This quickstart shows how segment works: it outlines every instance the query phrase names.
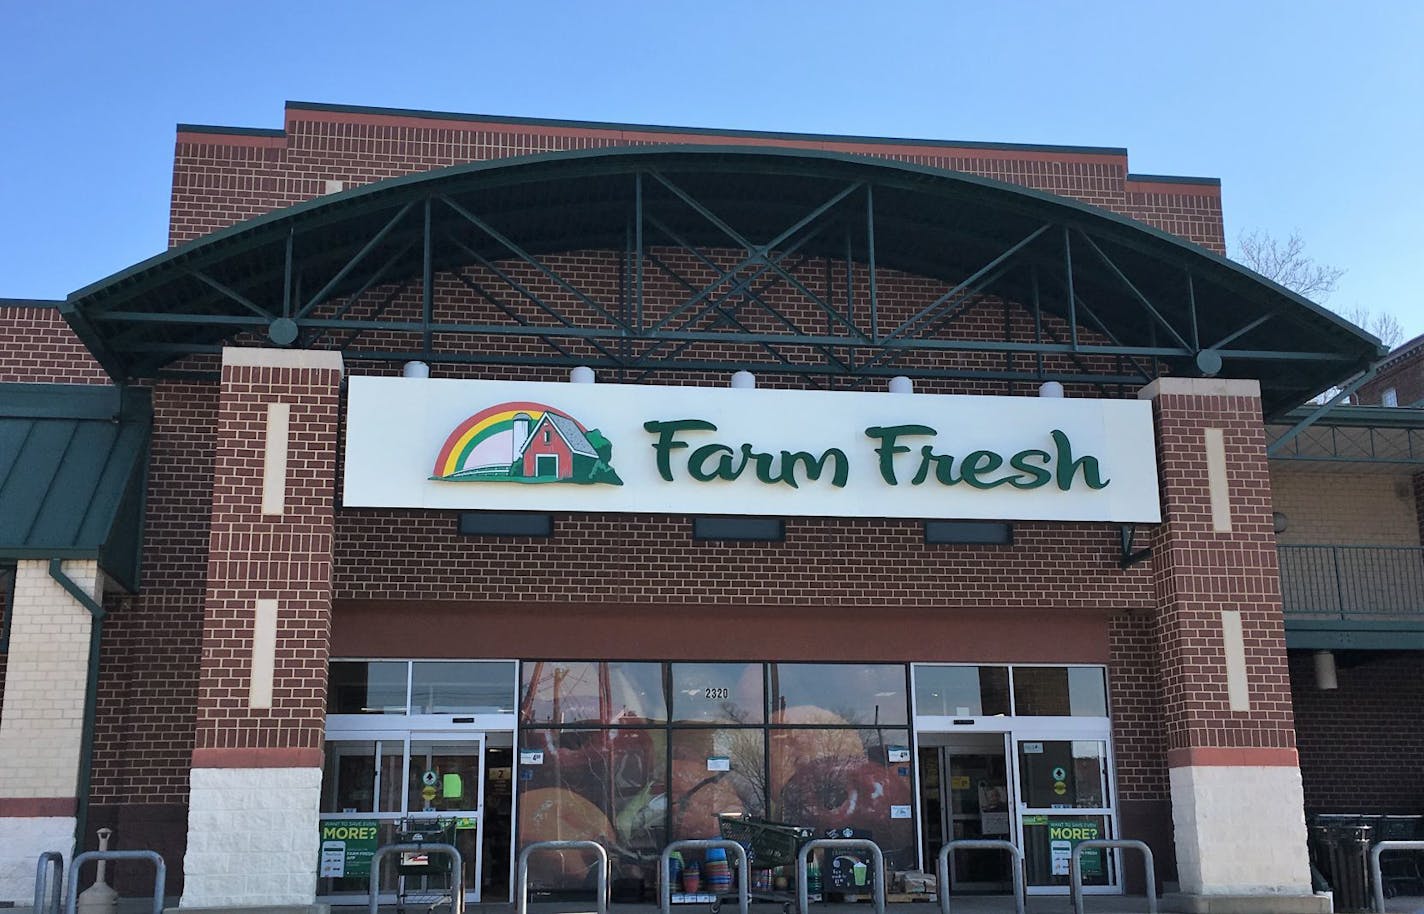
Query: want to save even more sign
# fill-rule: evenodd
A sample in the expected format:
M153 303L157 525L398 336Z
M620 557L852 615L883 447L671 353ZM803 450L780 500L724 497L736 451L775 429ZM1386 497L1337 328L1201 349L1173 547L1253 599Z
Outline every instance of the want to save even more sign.
M346 506L743 515L1151 522L1160 520L1150 403L1140 401L939 395L355 377L349 383L344 499Z

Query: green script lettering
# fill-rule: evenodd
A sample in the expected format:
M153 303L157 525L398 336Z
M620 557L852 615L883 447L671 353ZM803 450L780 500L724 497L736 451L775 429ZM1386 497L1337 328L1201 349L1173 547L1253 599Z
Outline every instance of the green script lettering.
M879 471L885 482L891 485L898 485L893 462L895 455L909 452L910 448L896 443L897 437L914 435L937 435L935 428L916 424L908 424L888 427L873 426L865 429L865 434L872 439L877 439L881 442L875 449L879 459Z
M690 419L664 421L649 421L644 423L645 430L659 436L652 445L657 455L657 465L661 479L672 482L671 455L672 450L689 447L688 443L675 440L675 435L681 431L717 431L717 426L704 420Z
M1051 434L1057 449L1057 462L1056 471L1058 488L1063 491L1067 491L1071 488L1075 475L1080 467L1083 471L1084 480L1090 489L1098 490L1103 488L1111 481L1101 478L1098 460L1091 456L1085 456L1077 460L1073 459L1070 440L1064 432L1054 429Z

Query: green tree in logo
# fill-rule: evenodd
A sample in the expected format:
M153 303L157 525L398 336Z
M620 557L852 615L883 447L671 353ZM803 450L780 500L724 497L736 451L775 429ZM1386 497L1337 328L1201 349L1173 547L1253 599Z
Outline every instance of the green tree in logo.
M588 471L587 481L591 483L604 483L622 486L623 482L611 465L612 444L602 433L599 429L590 429L586 434L586 438L594 449L598 457Z

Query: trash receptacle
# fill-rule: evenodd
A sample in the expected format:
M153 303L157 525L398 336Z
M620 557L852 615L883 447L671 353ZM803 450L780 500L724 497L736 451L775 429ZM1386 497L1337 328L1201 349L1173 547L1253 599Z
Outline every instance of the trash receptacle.
M1312 830L1318 843L1325 876L1331 885L1335 912L1362 912L1371 910L1371 891L1368 863L1368 857L1374 830L1370 825L1333 824L1314 826Z

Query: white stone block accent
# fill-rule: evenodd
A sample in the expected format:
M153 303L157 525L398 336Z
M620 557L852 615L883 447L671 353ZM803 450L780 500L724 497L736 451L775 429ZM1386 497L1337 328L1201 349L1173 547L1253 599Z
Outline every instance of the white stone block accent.
M73 841L76 822L75 817L32 817L28 818L0 818L0 902L12 902L18 907L28 907L33 903L36 866L40 854L47 851L58 851L64 855L66 871L73 852ZM53 892L55 877L51 870L50 883Z
M46 560L27 560L17 563L3 710L0 720L0 798L75 798L82 734L92 619L90 612L50 577ZM96 561L66 561L62 568L80 589L99 600L102 586Z
M318 814L322 771L318 768L196 768L192 770L187 851L184 860L185 883L180 908L243 908L283 905L309 905L315 902L319 845Z
M1179 879L1182 892L1191 895L1311 895L1302 784L1299 769L1293 766L1209 766L1179 766L1169 770Z

